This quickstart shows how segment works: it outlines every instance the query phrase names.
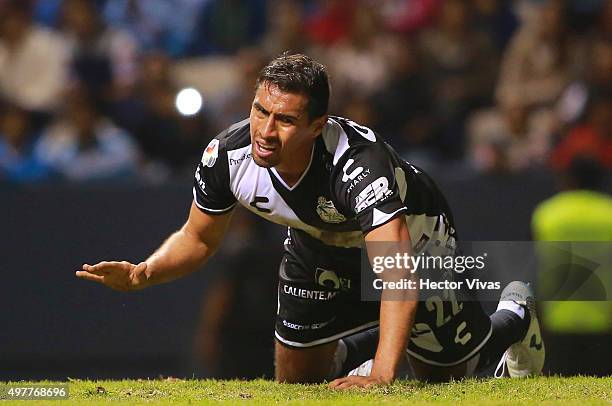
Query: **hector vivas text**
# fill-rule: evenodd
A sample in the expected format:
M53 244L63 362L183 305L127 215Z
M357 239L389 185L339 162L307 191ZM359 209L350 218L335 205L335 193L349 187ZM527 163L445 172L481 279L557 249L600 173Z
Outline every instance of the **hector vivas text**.
M472 270L483 271L485 267L486 253L479 256L431 256L423 254L417 255L410 255L406 253L395 253L394 255L378 256L373 257L371 263L373 272L378 276L382 276L383 272L408 271L419 276L427 273L422 271L437 271L444 272L453 271L459 274ZM373 280L373 288L377 290L404 290L425 289L429 290L444 289L461 289L465 288L472 289L495 290L501 289L501 283L497 281L482 281L476 278L467 278L461 281L447 280L434 280L427 278L420 277L413 279L404 278L392 281L385 281L379 278Z

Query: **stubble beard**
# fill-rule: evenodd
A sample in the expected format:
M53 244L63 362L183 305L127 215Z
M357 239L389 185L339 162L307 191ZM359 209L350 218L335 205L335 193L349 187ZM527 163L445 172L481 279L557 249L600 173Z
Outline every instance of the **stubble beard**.
M253 144L251 153L253 158L253 160L256 164L257 165L264 168L271 168L277 165L278 165L278 159L273 159L276 157L272 157L272 160L268 161L269 160L265 160L258 156L255 150L255 144Z

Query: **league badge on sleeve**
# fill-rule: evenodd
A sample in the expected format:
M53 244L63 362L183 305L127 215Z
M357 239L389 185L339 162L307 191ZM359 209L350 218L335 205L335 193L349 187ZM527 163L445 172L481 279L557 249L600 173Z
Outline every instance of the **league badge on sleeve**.
M321 219L325 222L330 223L340 223L346 221L346 217L339 213L331 200L327 200L324 196L320 196L317 202L317 206L316 210Z
M219 140L213 139L208 145L205 150L203 154L201 162L203 166L213 167L218 157Z

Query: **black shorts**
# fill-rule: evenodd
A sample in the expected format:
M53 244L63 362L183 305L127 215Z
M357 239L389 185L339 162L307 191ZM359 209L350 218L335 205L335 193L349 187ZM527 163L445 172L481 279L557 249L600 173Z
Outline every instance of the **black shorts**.
M285 243L285 251L279 271L278 300L275 334L280 343L291 347L306 348L331 342L378 325L380 302L361 301L360 270L361 252L359 248L339 248L327 246L303 232L291 229L289 238ZM442 366L450 366L459 364L474 356L487 341L491 333L491 322L478 302L471 300L456 300L451 293L445 297L429 297L420 300L407 350L409 354L428 364Z

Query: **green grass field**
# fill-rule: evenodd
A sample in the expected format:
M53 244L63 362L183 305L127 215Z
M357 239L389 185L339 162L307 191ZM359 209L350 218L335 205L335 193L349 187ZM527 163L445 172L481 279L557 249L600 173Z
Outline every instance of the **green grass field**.
M343 405L374 405L378 404L401 405L451 405L464 404L487 405L543 405L547 404L580 405L612 405L612 377L603 378L583 377L562 378L558 377L540 377L523 379L470 379L443 384L428 384L411 381L400 381L391 386L363 390L335 391L324 385L298 385L280 384L264 380L244 381L188 380L150 380L94 381L71 380L69 384L70 399L57 401L29 401L25 404L33 403L59 405L150 404L170 405L189 404L205 405L218 403L266 405L322 405L326 404ZM21 401L0 401L1 405L25 403ZM20 386L28 383L20 382Z

